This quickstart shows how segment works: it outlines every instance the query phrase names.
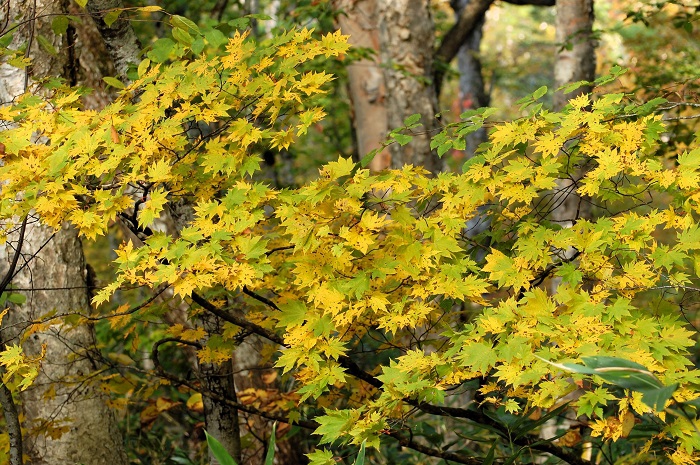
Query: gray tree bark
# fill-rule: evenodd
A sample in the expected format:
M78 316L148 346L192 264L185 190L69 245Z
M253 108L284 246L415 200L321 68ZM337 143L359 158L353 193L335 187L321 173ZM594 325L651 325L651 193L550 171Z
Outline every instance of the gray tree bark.
M436 91L433 80L433 54L434 30L429 0L378 0L379 32L381 55L383 65L387 99L388 127L391 129L403 126L403 120L414 114L420 114L422 126L414 134L413 140L404 146L395 143L390 146L391 166L397 168L406 164L419 165L434 173L442 170L444 164L430 148L430 139L439 126L434 114L438 112Z
M480 18L466 38L457 55L459 75L459 107L461 112L488 106L490 102L489 97L485 90L480 57L480 47L483 36L483 30L485 19L485 13L482 13ZM486 128L482 128L466 137L466 158L472 157L479 145L488 139ZM472 0L453 0L452 2L457 18L461 16L464 9Z
M237 409L225 403L209 397L205 393L202 397L203 401L206 427L208 433L217 439L226 449L237 463L246 463L241 460L242 448L241 450L239 415ZM233 365L231 362L219 365L211 363L200 363L199 370L206 390L226 397L232 400L237 400L233 374ZM221 320L213 315L207 314L202 317L204 327L209 335L223 332ZM209 450L209 463L214 465L219 463Z
M380 50L378 22L378 8L376 0L337 0L333 5L343 13L337 18L342 33L350 36L349 43L354 47L359 47L375 50L375 56L354 62L347 67L349 91L353 112L353 122L358 155L361 158L370 152L381 147L387 135L387 98L383 73L380 62ZM391 164L391 156L388 149L384 149L374 157L368 166L373 172L389 168Z
M593 0L556 0L556 42L562 48L558 51L555 67L555 83L557 87L584 80L593 81L595 77L596 63L595 49L596 45L592 32L593 31L594 13ZM570 99L584 93L590 93L592 89L590 86L584 86L570 93L556 92L555 97L555 109L562 109Z
M592 33L594 18L593 0L556 0L556 41L561 47L557 53L555 68L555 83L557 88L577 81L593 81L595 77L596 63L595 48L596 44ZM558 186L553 196L553 210L550 217L564 226L571 226L580 218L590 218L591 214L590 203L581 198L576 191L578 179L581 175L581 170L573 167L567 178L558 180ZM592 91L591 86L583 86L570 93L556 92L554 96L555 109L560 110L566 105L569 99Z
M127 458L113 412L107 406L107 399L91 378L98 366L91 351L94 346L94 329L86 324L75 327L57 323L29 336L23 344L26 355L37 357L46 346L46 355L42 361L40 373L32 386L21 394L21 408L25 418L25 428L30 434L23 442L31 464L93 464L126 465ZM27 227L20 264L25 265L12 281L15 288L26 289L27 302L13 308L3 325L2 340L17 343L30 322L51 311L59 314L72 312L89 313L86 269L80 241L75 230L66 227L56 232L33 220ZM0 64L0 101L8 102L25 91L35 78L64 75L71 83L77 76L75 37L70 29L60 37L51 31L51 20L57 15L66 13L68 2L57 0L38 0L30 2L11 0L0 13L2 21L27 21L15 30L13 46L27 45L27 53L33 63L26 71ZM47 38L59 53L54 56L39 47L36 38L40 35ZM10 246L0 250L4 263L13 256ZM18 237L9 237L9 244L16 244Z
M122 8L124 7L122 0L90 0L87 4L87 9L93 18L106 47L112 61L115 69L120 78L126 79L126 75L129 65L137 63L141 47L130 23L125 15L121 15L114 23L109 26L105 23L103 19L106 13L110 10Z

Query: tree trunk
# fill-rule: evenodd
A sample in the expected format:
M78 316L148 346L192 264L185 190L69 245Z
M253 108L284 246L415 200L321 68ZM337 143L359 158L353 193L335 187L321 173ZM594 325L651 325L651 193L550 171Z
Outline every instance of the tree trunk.
M127 464L127 458L113 412L107 406L107 399L91 377L98 367L93 356L94 332L92 327L85 324L75 327L57 323L28 336L23 345L26 355L37 357L46 346L46 355L42 361L40 373L32 386L20 395L25 428L29 435L23 443L32 464ZM12 283L16 288L26 289L27 302L12 309L2 335L3 343L13 338L12 342L17 343L30 322L51 311L59 314L72 312L89 313L88 291L82 246L75 230L66 227L55 232L30 219L21 253L28 265L17 274ZM0 101L8 102L25 91L35 77L62 76L72 83L77 79L77 51L74 30L70 28L64 35L57 36L50 30L53 17L67 12L67 1L50 0L27 2L12 0L0 13L2 24L9 20L25 21L15 32L13 43L16 48L24 44L33 63L25 71L0 64ZM58 52L55 56L46 52L35 39L41 36L47 38ZM14 254L8 246L0 252L5 260ZM8 238L9 243L18 243L16 235Z
M556 34L557 42L561 47L557 54L555 66L555 83L557 88L578 81L593 81L595 77L596 60L595 51L595 41L592 35L594 17L593 0L558 0L556 4ZM590 218L591 214L590 203L581 198L576 191L578 180L581 176L581 169L572 167L566 178L557 181L557 189L553 195L551 219L566 227L573 225L580 218ZM570 93L557 92L554 96L554 105L556 110L562 109L570 98L586 93L591 93L591 86L584 86Z
M557 88L572 83L584 80L592 82L595 78L596 63L595 48L595 41L592 34L594 15L593 0L556 0L556 41L560 48L558 52L555 67L555 83ZM560 109L564 107L569 99L585 93L590 93L592 89L590 86L584 86L570 93L556 92L555 97L555 109Z
M433 53L434 29L428 0L378 0L379 35L382 62L384 67L387 101L388 129L402 127L404 119L414 114L420 114L422 126L414 130L414 139L404 146L395 143L390 146L391 166L397 168L406 164L421 165L431 172L436 173L442 169L443 163L430 148L430 139L439 127L435 115L438 111L436 92L433 81Z
M350 99L353 111L353 122L358 154L360 159L373 150L380 148L387 135L387 123L386 92L383 73L379 60L380 49L378 24L378 9L376 0L340 0L335 2L335 7L343 12L337 19L342 33L350 36L349 43L354 47L359 47L375 50L375 56L354 62L347 67ZM391 166L391 156L388 149L384 149L373 158L368 167L373 171L380 171Z
M481 17L467 37L464 43L460 48L458 53L459 87L459 107L460 113L468 110L489 106L490 100L485 90L480 59L480 47L483 36L483 29L486 15L482 13ZM466 137L466 157L471 158L480 144L488 140L486 129L482 128ZM458 19L470 0L453 0L452 5Z
M556 0L556 40L561 48L557 53L555 68L555 84L557 88L578 81L593 81L595 77L596 60L595 53L595 42L592 36L592 30L594 18L593 0ZM582 176L582 167L571 164L568 172L560 179L556 181L557 186L552 195L550 218L563 227L572 227L578 219L590 219L592 215L591 204L577 194L578 181ZM573 412L566 412L571 418L564 416L560 420L552 419L545 423L540 432L540 438L553 438L560 431L568 429L575 419ZM591 93L591 86L583 86L573 92L566 94L558 90L554 96L554 110L561 110L567 103L569 99L585 93ZM553 295L557 293L562 278L556 276L548 284L549 292ZM570 258L573 254L575 249L571 248L563 252ZM545 463L546 457L539 457L536 463Z
M81 324L75 327L58 323L28 336L22 345L28 357L38 357L45 346L46 354L42 361L40 374L29 389L21 393L21 407L25 418L24 427L29 434L25 441L25 451L32 464L45 464L124 465L128 463L121 436L113 413L107 405L107 398L92 377L99 367L96 361L94 333L92 326ZM52 311L62 314L74 312L89 313L87 275L80 241L75 230L64 228L56 232L36 222L27 226L22 254L32 261L12 280L15 288L26 289L27 303L12 308L6 328L27 329L31 322ZM3 341L18 343L22 335L16 331L3 331ZM8 333L15 333L15 339L7 341Z
M238 410L228 404L213 399L206 394L202 396L203 401L206 427L207 432L218 440L232 456L237 463L243 463L241 457L242 452L241 447L239 417ZM199 370L206 390L236 401L237 399L233 376L233 366L230 362L219 365L211 363L200 363ZM210 314L205 314L202 318L204 327L208 334L222 334L223 328L220 319ZM213 465L219 463L209 450L209 463Z

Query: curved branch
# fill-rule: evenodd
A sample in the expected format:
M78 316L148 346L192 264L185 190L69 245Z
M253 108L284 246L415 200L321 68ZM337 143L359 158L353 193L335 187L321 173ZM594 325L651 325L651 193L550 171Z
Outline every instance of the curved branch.
M0 294L4 293L14 277L16 268L18 263L25 236L27 222L28 220L28 216L25 216L22 222L18 237L17 244L13 258L9 268L0 285Z
M505 437L511 436L507 428L478 410L472 410L461 408L438 406L405 398L404 402L428 414L458 418L464 418L480 425L486 425L499 432ZM194 292L191 299L200 306L227 321L263 337L284 347L289 347L279 335L267 329L248 321L244 318L233 315L226 311L218 308ZM521 437L512 441L517 445L553 455L573 465L593 465L590 461L585 460L551 443L543 442L538 438ZM337 361L350 375L365 382L378 389L383 389L383 382L364 370L348 356L340 356ZM453 458L451 460L469 464L473 462L461 462ZM274 303L270 302L275 308L277 307ZM424 446L413 444L417 447Z
M462 10L456 22L448 32L444 35L439 47L435 53L435 63L434 84L438 94L447 68L478 23L495 0L471 0Z
M241 411L275 421L299 426L311 430L315 430L321 425L313 419L307 420L302 419L293 421L286 416L273 414L239 403L217 393L195 385L189 381L171 374L165 371L159 361L159 347L165 343L174 342L201 348L201 344L173 337L169 337L158 341L154 344L151 357L156 371L159 375L177 385L185 386L194 391L231 406ZM411 439L405 438L399 432L391 431L386 435L395 439L403 446L417 451L426 455L439 458L466 465L482 465L481 460L452 452L442 451L416 443Z
M406 438L396 431L392 431L386 434L397 440L401 446L409 448L430 456L437 457L449 462L454 462L469 465L479 465L483 464L483 460L448 451L439 451L415 442L414 442L412 437Z
M456 22L453 26L444 36L435 54L436 65L434 75L434 83L437 93L439 94L445 74L445 70L449 67L450 62L455 58L460 49L476 26L495 0L471 0L464 8L461 12ZM551 6L555 5L556 0L502 0L507 3L518 5Z

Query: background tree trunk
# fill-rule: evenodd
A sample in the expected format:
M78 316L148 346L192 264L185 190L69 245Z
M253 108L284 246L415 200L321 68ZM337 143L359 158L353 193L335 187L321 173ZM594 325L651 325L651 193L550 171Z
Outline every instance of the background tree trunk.
M459 108L460 112L488 106L490 102L484 86L480 56L480 47L483 35L483 29L485 21L485 12L475 25L460 48L458 54L459 86ZM479 145L488 139L486 128L482 128L466 137L466 158L472 157ZM461 15L463 10L471 0L453 0L451 3L458 19Z
M555 84L557 88L574 82L594 80L596 67L595 42L592 34L594 17L593 0L556 0L556 39L561 48L558 50L555 66ZM590 204L582 199L576 192L577 182L581 175L581 169L573 166L567 177L558 181L558 187L553 196L551 218L563 226L571 226L578 218L590 218L591 214ZM563 108L571 98L592 91L591 86L583 86L570 93L556 92L554 96L555 111Z
M127 458L114 415L107 405L107 399L92 377L98 368L94 351L94 332L91 326L85 324L75 327L57 323L30 335L23 344L26 354L37 357L46 346L46 355L41 364L41 372L32 386L21 394L22 410L28 435L23 443L32 464L83 464L126 465ZM17 343L30 322L51 311L61 314L70 312L89 313L87 274L81 243L74 229L64 228L56 232L30 220L25 236L20 265L27 264L12 281L15 288L26 289L27 302L12 309L2 333L3 343L13 338L12 342ZM77 83L79 73L75 29L71 27L61 36L56 36L50 28L54 16L67 13L68 1L52 0L26 2L12 0L0 14L7 15L2 21L25 21L15 32L13 44L17 47L27 43L27 53L33 63L26 71L0 64L0 102L8 102L25 91L35 77L63 76L71 83ZM47 38L58 53L54 56L41 48L36 39L39 35ZM13 255L8 246L1 252L5 259ZM17 243L17 236L9 238L9 243Z
M337 19L342 33L350 36L349 43L354 47L359 47L375 50L375 56L349 64L347 68L350 98L353 111L353 121L358 155L360 159L371 151L380 147L387 136L387 123L386 92L383 72L379 61L380 49L378 23L378 8L376 0L337 0L334 6L343 12ZM391 156L388 149L376 154L368 167L374 171L380 171L391 166Z
M237 463L248 463L242 461L241 455L242 453L240 435L239 414L238 410L230 405L211 398L205 393L202 397L204 408L206 431L221 443L231 455ZM220 395L232 400L237 401L236 390L232 373L232 363L217 364L209 363L199 363L199 371L202 376L204 386L206 390ZM207 314L202 317L204 327L208 334L221 334L223 329L221 320L213 315ZM219 463L209 450L209 463L213 465Z
M556 0L556 41L560 48L558 52L555 67L555 83L557 88L567 84L584 80L593 81L595 77L596 64L595 47L595 41L592 34L594 18L593 0ZM592 89L590 86L584 86L570 93L556 92L554 101L556 110L563 108L570 99L584 93L590 93Z
M422 126L414 134L413 140L404 146L395 143L390 146L391 166L396 168L406 164L421 165L431 172L439 172L444 164L430 148L430 139L439 126L434 115L438 112L436 92L433 80L433 53L434 29L428 0L378 0L379 33L382 63L384 67L387 100L388 124L389 129L401 127L406 117L420 113Z

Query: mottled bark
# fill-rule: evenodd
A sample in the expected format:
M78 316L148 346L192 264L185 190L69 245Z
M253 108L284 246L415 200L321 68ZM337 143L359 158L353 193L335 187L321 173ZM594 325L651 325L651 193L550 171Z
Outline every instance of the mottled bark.
M347 67L349 91L353 112L353 122L358 155L360 159L373 150L380 148L386 137L387 129L386 91L384 81L384 75L379 60L379 50L378 9L376 0L339 0L333 5L343 13L337 18L342 33L350 36L349 43L354 47L360 47L376 51L374 56L354 62ZM369 164L369 168L374 171L380 171L389 167L391 163L391 157L389 151L385 149L378 153Z
M593 0L558 0L556 6L556 39L561 47L557 53L555 68L555 83L557 87L580 81L593 81L595 77L596 62L595 49L596 44L592 33L594 17ZM583 175L578 167L572 165L570 172L566 173L567 177L557 181L557 190L553 193L551 218L563 226L571 226L580 218L590 218L591 214L590 203L581 198L576 192L578 179ZM583 86L570 93L557 92L554 96L554 108L559 110L565 106L569 99L582 94L591 92L591 86Z
M241 448L239 419L238 410L230 405L207 396L205 391L203 400L206 428L207 432L218 440L238 463L248 463L241 460ZM233 370L231 362L221 364L201 363L199 369L205 389L232 400L237 401L236 390L232 374ZM202 324L209 334L221 334L223 330L221 321L213 315L204 315ZM209 450L209 462L213 465L219 463Z
M595 77L596 63L595 48L596 44L592 33L594 18L593 0L557 0L556 5L556 40L560 48L558 52L555 67L555 83L557 87L584 80L593 81ZM561 109L572 98L592 90L590 86L584 86L568 94L558 91L555 95L555 109Z
M107 399L94 381L93 375L98 366L92 349L95 343L93 328L87 325L73 327L57 323L30 335L23 342L24 352L30 356L38 356L46 346L46 355L42 361L40 373L32 386L21 394L21 407L25 420L24 426L29 434L23 444L32 464L82 463L86 465L99 464L119 465L128 463L113 413L107 406ZM88 313L90 308L82 246L75 230L66 227L56 232L33 220L27 227L22 250L24 267L13 279L14 287L26 290L27 302L22 305L13 307L3 323L2 340L17 343L23 339L23 332L30 322L51 311L61 314L71 312ZM25 91L34 79L53 76L64 76L70 83L77 79L77 54L75 29L70 29L59 37L51 31L51 22L55 15L67 13L68 1L37 0L31 2L11 1L0 15L8 15L0 20L24 21L15 31L12 47L27 45L27 54L33 62L25 71L0 64L0 101L9 102ZM59 53L52 55L38 45L36 38L41 35L48 40ZM2 271L7 271L7 261L12 255L10 246L0 250ZM17 236L10 235L8 244L17 244Z
M21 427L19 419L19 414L11 392L5 384L0 381L0 405L2 409L9 440L9 465L23 465L22 450L23 452ZM0 368L0 376L4 376L5 370Z
M40 374L29 389L21 393L22 409L25 419L24 427L29 434L25 440L25 450L32 464L80 463L87 465L119 465L128 463L114 414L107 405L108 400L93 376L99 368L92 326L83 324L75 327L57 323L30 335L23 342L24 351L30 357L38 357L46 348L46 354L42 361ZM12 308L2 334L4 341L19 343L31 321L39 320L45 314L52 311L62 314L74 312L89 313L88 293L82 246L75 230L66 227L56 232L35 222L28 225L22 255L31 262L13 280L13 285L20 289L26 289L27 303Z
M415 131L413 140L406 145L392 144L390 148L392 167L397 168L406 164L419 165L434 173L442 169L443 163L430 148L430 139L439 127L435 115L437 111L437 99L433 79L433 51L431 45L434 40L434 29L428 0L378 0L380 49L384 72L387 99L388 125L389 129L403 126L404 119L414 114L420 114L422 126Z
M141 48L140 44L132 28L130 23L124 14L119 17L114 23L109 26L105 23L103 19L106 13L110 10L124 8L122 0L90 0L87 4L87 9L93 18L99 32L102 37L118 75L125 80L129 65L137 62Z
M489 106L490 100L485 90L480 57L480 47L483 36L483 30L485 19L485 13L474 26L465 40L457 55L459 75L459 112ZM465 153L468 158L474 155L479 145L488 139L486 129L482 128L467 136ZM472 0L453 0L452 4L458 19L463 10Z

